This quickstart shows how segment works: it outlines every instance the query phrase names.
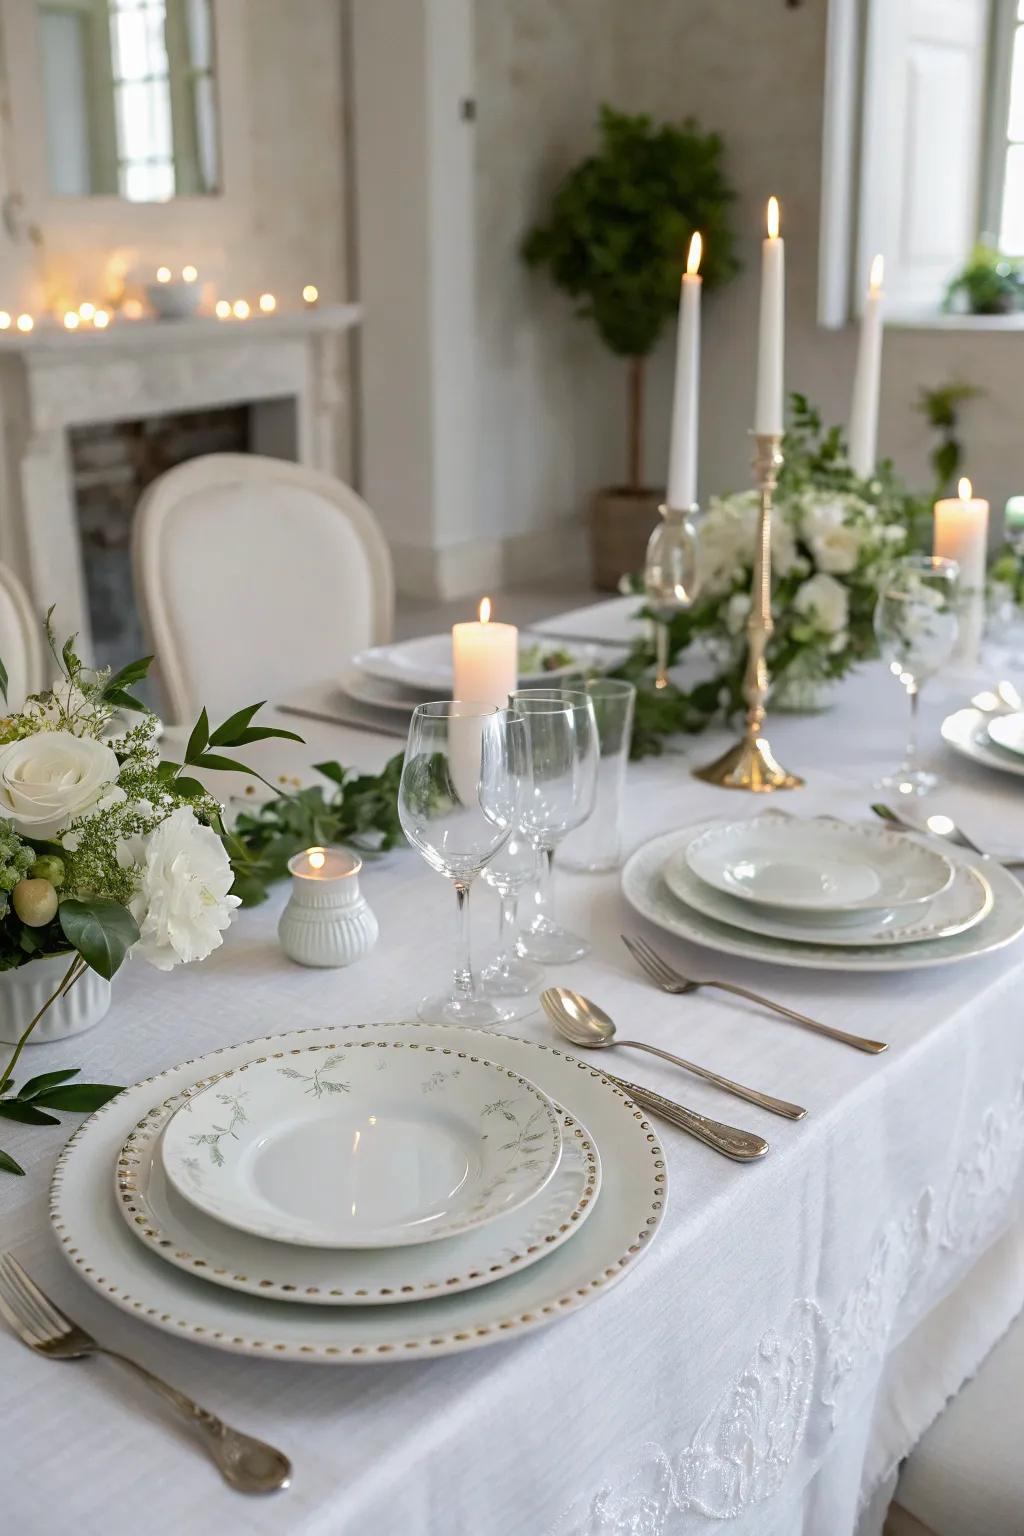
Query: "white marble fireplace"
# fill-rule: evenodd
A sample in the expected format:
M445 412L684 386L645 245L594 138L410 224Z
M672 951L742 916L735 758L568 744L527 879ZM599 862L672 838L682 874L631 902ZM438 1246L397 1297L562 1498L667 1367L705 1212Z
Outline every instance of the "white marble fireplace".
M357 305L323 305L296 313L271 315L244 321L197 318L175 321L118 321L105 331L68 333L56 327L0 332L0 558L18 571L40 613L55 603L60 633L79 632L86 656L91 652L89 613L67 435L70 428L234 405L250 407L250 448L336 473L345 413L338 368L339 338L361 318Z

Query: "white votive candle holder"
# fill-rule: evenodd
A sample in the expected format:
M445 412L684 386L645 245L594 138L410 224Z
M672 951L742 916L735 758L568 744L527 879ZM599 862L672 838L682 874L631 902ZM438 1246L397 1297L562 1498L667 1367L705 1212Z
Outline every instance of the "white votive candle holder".
M348 849L314 847L292 857L287 864L292 878L292 891L277 928L284 953L300 964L318 967L342 967L350 965L369 952L376 942L379 930L377 920L361 892L358 878L363 861Z

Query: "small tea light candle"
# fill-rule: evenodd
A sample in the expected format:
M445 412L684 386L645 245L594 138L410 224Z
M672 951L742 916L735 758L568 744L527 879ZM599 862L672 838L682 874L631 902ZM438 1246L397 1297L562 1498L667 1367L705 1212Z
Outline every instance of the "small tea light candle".
M379 934L377 919L361 894L358 877L363 861L345 848L314 847L293 856L287 863L292 879L291 896L278 925L279 938L286 955L301 964L316 967L342 967L353 963L371 950Z
M941 499L935 504L933 553L956 561L960 568L960 632L953 659L972 665L978 662L984 618L984 597L989 507L988 501L974 496L970 480L964 478L959 481L958 497Z
M507 706L509 696L518 686L518 631L515 626L491 622L491 604L488 597L481 599L478 621L455 624L452 631L454 690L453 695L455 699L503 708Z

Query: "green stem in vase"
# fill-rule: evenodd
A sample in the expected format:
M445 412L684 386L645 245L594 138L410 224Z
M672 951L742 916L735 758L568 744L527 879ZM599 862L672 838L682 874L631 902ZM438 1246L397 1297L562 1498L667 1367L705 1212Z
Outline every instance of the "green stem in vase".
M81 957L76 953L60 984L30 1021L19 1038L11 1057L0 1077L0 1094L2 1094L13 1073L22 1051L33 1031L52 1004L66 993L87 967Z

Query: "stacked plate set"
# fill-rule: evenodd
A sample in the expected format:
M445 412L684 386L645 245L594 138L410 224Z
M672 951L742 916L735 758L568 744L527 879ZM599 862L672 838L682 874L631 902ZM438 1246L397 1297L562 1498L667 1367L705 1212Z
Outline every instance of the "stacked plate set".
M636 911L665 930L719 952L803 968L860 971L910 970L953 963L1003 947L1024 932L1024 889L1002 865L966 850L866 824L847 823L828 817L806 819L771 813L744 821L703 823L653 839L630 858L622 874L623 894Z
M343 704L369 713L382 724L389 720L404 731L412 711L418 703L453 697L452 637L448 632L367 649L354 655L349 669L339 682ZM519 686L559 686L586 673L603 672L621 663L629 652L626 646L569 640L522 631L519 635Z
M981 765L1011 775L1024 776L1024 709L999 709L994 713L981 707L975 702L947 717L942 723L941 732L944 741L961 755Z
M126 1089L80 1128L57 1165L50 1213L65 1254L86 1280L117 1306L169 1331L235 1352L338 1363L429 1356L473 1348L536 1328L599 1297L647 1250L664 1214L668 1191L664 1158L650 1121L593 1067L546 1046L465 1028L390 1024L312 1029L226 1048Z

